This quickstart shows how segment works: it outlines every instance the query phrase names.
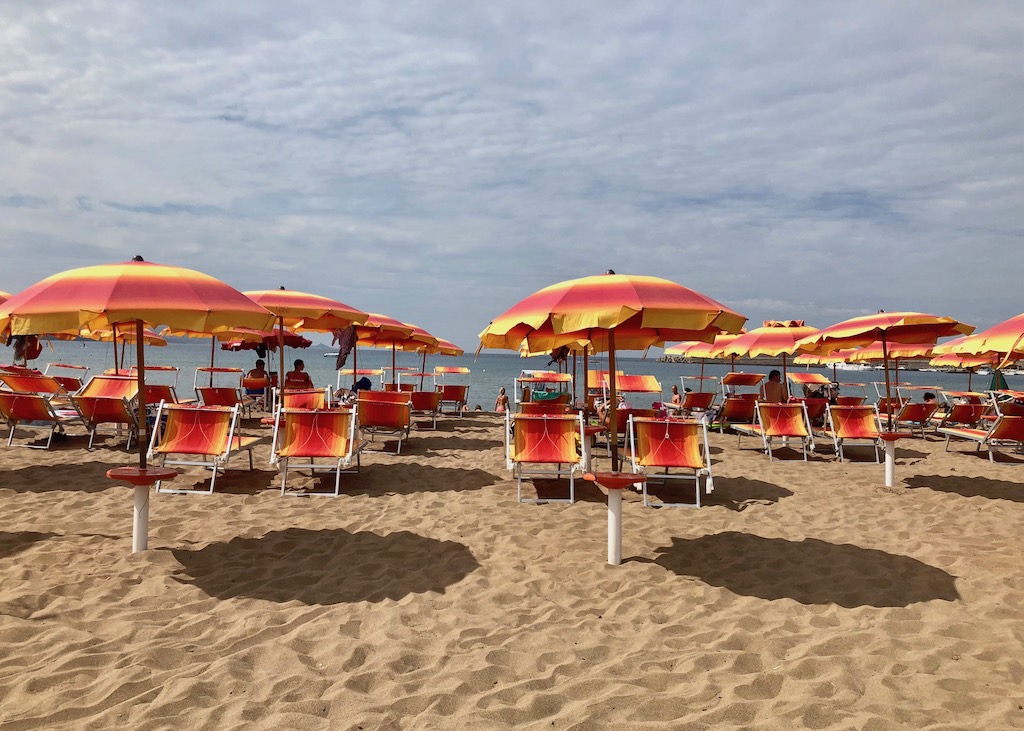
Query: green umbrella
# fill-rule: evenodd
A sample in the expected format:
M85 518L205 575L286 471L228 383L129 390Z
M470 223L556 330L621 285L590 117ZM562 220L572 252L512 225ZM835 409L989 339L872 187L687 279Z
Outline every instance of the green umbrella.
M988 390L992 391L1003 390L1008 390L1009 387L1005 378L1000 370L997 369L992 371L992 376Z

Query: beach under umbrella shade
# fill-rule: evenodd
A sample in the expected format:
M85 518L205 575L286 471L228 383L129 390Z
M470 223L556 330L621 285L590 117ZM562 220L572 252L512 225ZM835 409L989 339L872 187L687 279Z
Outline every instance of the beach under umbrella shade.
M273 315L240 292L215 278L194 270L143 261L141 256L132 261L74 269L53 275L29 287L0 305L0 334L23 335L74 330L99 330L121 324L134 323L137 335L137 375L139 387L139 469L145 472L147 447L145 408L144 327L166 326L200 332L215 332L233 327L246 327L266 330L273 327ZM148 519L148 489L136 487L133 551L146 549Z
M893 343L917 344L922 343L934 344L938 338L969 334L974 331L974 326L962 323L952 318L916 312L883 312L857 317L835 324L799 341L797 350L805 352L823 352L840 348L850 348L870 345L876 341L881 343L886 386L888 428L892 428L892 403L888 359L888 346Z
M657 277L609 273L565 281L544 288L524 299L494 319L480 334L480 347L517 350L525 339L531 351L550 350L579 341L586 341L594 352L609 352L609 371L615 372L615 348L642 349L668 342L695 340L711 342L719 332L738 332L742 327L746 318L707 296L676 283ZM618 470L617 425L615 414L616 396L613 378L610 393L610 417L613 472Z

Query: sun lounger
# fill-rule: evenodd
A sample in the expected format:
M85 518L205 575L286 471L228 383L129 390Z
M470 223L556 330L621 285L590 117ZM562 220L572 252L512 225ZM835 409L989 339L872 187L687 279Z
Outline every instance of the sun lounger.
M169 493L213 493L218 472L224 470L231 456L243 451L248 452L249 460L249 470L253 469L252 449L263 440L259 437L240 436L236 433L240 406L221 407L189 406L163 403L159 407L149 449L149 457L154 460L160 458L160 465L199 466L213 470L208 490L188 489L164 489L157 482L157 491ZM167 459L172 455L181 455L175 459Z
M9 391L0 391L0 418L4 419L10 427L10 431L7 442L8 446L24 446L32 448L49 449L55 434L62 434L65 425L75 423L84 425L80 414L73 408L56 408L49 397L38 393L16 393ZM42 446L31 444L14 444L15 431L20 426L41 426L47 429L47 443Z
M583 423L581 415L543 415L513 414L506 411L506 444L507 466L517 478L517 501L522 502L564 502L573 503L575 499L574 480L577 472L581 472L583 466L579 449L583 439ZM569 498L522 498L522 481L524 477L555 479L564 476L569 476Z
M397 437L398 441L396 454L400 453L403 440L409 436L411 428L411 416L412 402L408 393L397 391L393 392L385 391L363 390L359 392L357 403L357 412L359 428L363 436L368 436L371 441L378 435Z
M271 458L271 464L276 464L282 476L281 494L338 496L340 492L340 477L343 472L359 472L359 455L366 444L356 439L356 418L353 408L333 409L297 409L285 407L281 409L281 417L275 426ZM317 491L287 492L287 476L289 471L309 470L314 476L316 471L335 471L336 475L334 492ZM356 470L347 470L354 462ZM308 459L308 463L299 461Z
M953 438L976 442L977 447L976 451L980 451L982 446L986 447L990 461L994 462L994 453L998 447L1015 447L1019 452L1024 446L1024 416L1000 414L988 429L951 427L938 429L938 433L946 437L945 450L949 450L950 440Z
M726 428L733 428L737 425L755 423L757 400L743 396L729 396L724 401L721 409L715 417L715 422L719 426L720 433L724 433Z
M648 474L648 480L642 483L643 504L650 507L648 485L652 479L672 480L685 479L694 481L695 503L659 503L665 506L701 507L701 489L700 478L704 476L707 493L713 491L713 482L706 424L702 422L631 417L628 423L629 439L629 460L635 473ZM669 470L685 470L684 474ZM661 468L664 472L655 472Z
M431 429L436 429L437 425L437 417L440 405L440 393L435 390L433 391L414 391L410 393L411 407L411 412L413 416L425 416L431 420Z
M894 416L897 429L905 429L912 434L917 431L923 439L926 430L930 425L930 420L937 410L939 403L911 402L907 401L901 406L898 413Z
M758 422L753 424L734 424L732 429L738 433L738 438L745 436L761 436L764 450L772 460L772 448L774 439L791 440L799 440L804 461L807 461L808 448L813 452L814 444L806 409L802 403L757 403Z
M934 414L930 420L936 430L944 428L977 428L990 408L989 404L975 403L954 403L944 412Z
M461 415L467 403L468 397L469 385L463 384L441 384L436 387L440 393L439 408L443 414L445 404L450 404L454 407L454 411Z
M130 449L133 440L138 438L138 419L137 406L138 384L136 379L125 376L97 375L92 377L78 393L70 396L70 400L81 415L89 430L90 436L88 447L91 451L100 426L105 425L113 425L118 436L122 430L127 432L126 449Z
M827 409L826 428L815 430L815 434L833 441L835 452L841 462L845 460L844 447L863 445L874 448L876 463L880 462L880 441L881 424L877 408L872 405L845 406L839 405L830 405Z

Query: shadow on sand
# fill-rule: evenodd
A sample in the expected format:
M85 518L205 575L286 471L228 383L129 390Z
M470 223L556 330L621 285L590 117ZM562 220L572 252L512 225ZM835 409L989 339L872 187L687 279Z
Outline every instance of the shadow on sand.
M1006 500L1016 502L1024 502L1024 483L1001 480L997 480L981 477L953 476L947 475L916 475L905 478L904 483L908 488L926 488L940 492L956 494L966 497L980 497L996 500Z
M58 534L52 533L44 533L29 531L16 531L12 532L4 531L0 531L0 558L15 555L25 550L33 544L47 540Z
M276 602L298 601L308 605L330 605L367 601L397 600L411 594L443 591L475 571L480 565L469 549L461 543L437 540L406 531L380 535L366 531L351 533L342 529L315 530L293 528L271 532L260 538L235 538L227 542L216 542L198 550L169 549L182 568L175 575L176 580L194 586L217 599L247 597Z
M735 532L724 532L691 539L673 538L672 545L658 550L661 555L652 562L683 576L689 576L740 595L772 600L788 598L806 605L835 604L844 607L904 607L915 603L935 600L952 601L959 599L954 576L913 558L847 544L835 544L815 539L793 541Z

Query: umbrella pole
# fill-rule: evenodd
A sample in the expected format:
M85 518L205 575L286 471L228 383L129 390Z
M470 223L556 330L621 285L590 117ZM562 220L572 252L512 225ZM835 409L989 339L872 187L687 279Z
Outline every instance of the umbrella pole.
M148 445L146 413L146 396L144 363L143 320L136 320L137 351L138 413L138 430L137 434L140 470L145 471L147 467L147 457L146 452ZM148 529L149 485L138 485L134 487L132 552L138 552L148 549Z
M609 330L608 350L609 356L608 364L609 370L609 397L610 401L607 412L609 421L609 435L611 452L612 472L618 472L619 464L617 441L618 432L617 415L617 407L615 353L614 330Z
M883 365L885 378L886 392L886 403L887 425L887 430L892 432L892 415L891 392L890 378L888 366L888 351L885 331L882 331L881 338L883 357Z
M787 367L786 354L781 354L782 372L782 382L784 386L785 392L787 396L787 402L789 399L789 392L787 376Z
M392 385L395 386L395 390L397 390L396 381L397 374L396 365L396 346L394 342L392 344Z
M705 368L705 364L706 358L701 358L701 366L699 384L699 391L703 393L703 388Z
M115 374L117 374L119 370L118 361L117 338L117 327L115 322L112 326L112 335L113 357L113 366Z
M209 385L212 389L214 378L213 370L215 362L215 350L217 342L217 336L211 333L211 347L210 364Z
M422 392L424 385L424 377L426 362L426 350L425 348L422 357L422 363L421 367L419 388Z
M589 385L588 381L589 375L589 343L584 347L583 360L584 399L585 417L589 418L590 415L588 411L589 407L589 403L588 399L589 393Z
M974 368L972 367L967 367L968 377L968 386L967 390L970 391L972 390L972 379Z
M577 396L577 356L575 351L572 356L572 380L573 385L572 398L572 402L574 405L578 403Z
M735 355L731 355L730 358L730 372L734 372L735 370Z
M279 368L277 393L280 398L280 403L283 404L283 391L285 387L285 365L284 342L284 322L283 315L279 315L278 320L279 340L278 344L279 348Z

